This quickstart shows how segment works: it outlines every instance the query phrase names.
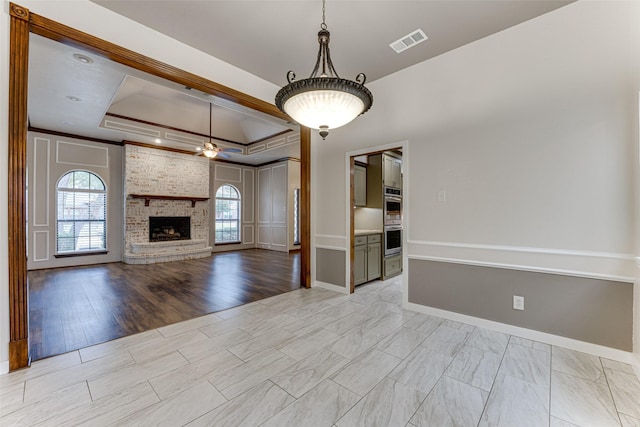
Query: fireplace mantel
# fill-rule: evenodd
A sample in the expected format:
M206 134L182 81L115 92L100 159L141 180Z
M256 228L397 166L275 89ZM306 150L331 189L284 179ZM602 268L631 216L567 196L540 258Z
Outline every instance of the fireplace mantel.
M157 195L156 195L129 194L129 197L136 199L145 199L145 206L149 206L150 200L154 199L157 200L184 200L191 201L192 207L195 207L196 202L201 201L206 201L210 199L202 197L182 196Z

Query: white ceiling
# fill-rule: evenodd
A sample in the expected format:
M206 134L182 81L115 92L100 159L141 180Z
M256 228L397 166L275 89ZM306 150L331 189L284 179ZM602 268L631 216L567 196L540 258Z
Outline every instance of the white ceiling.
M329 0L326 4L326 23L331 34L331 55L337 71L341 77L351 79L361 72L366 74L369 82L546 13L571 2L555 0L473 0L363 1ZM315 62L318 48L317 35L322 19L322 4L321 0L256 1L234 0L161 0L91 0L96 3L280 86L286 84L286 73L292 69L300 79L308 77ZM388 45L419 28L430 38L398 55Z
M31 34L28 109L30 125L36 128L114 141L128 140L152 144L160 134L162 145L196 151L208 134L210 119L216 143L222 147L243 147L249 143L296 127L284 121L141 72L92 54ZM331 34L331 53L334 65L341 77L352 79L360 72L366 73L369 82L548 12L571 2L567 0L488 0L354 1L332 0L326 4L326 21ZM258 1L146 0L91 0L103 6L256 75L279 86L286 84L286 71L293 70L300 79L309 75L315 62L318 47L316 35L322 19L321 0ZM287 157L299 157L299 143L288 143L253 155L231 154L231 160L253 165ZM427 34L428 40L397 55L388 45L419 28ZM164 138L171 128L185 130L174 140ZM85 65L72 56L79 53L88 56L93 62ZM107 126L107 122L121 121L121 126ZM131 117L134 121L116 118L112 115ZM209 116L209 104L213 102L213 115ZM137 126L146 129L134 133Z

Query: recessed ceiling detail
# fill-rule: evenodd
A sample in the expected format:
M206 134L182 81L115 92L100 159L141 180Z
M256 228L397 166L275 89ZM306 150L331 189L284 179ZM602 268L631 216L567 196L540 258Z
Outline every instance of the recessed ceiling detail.
M428 39L428 38L421 28L407 35L400 38L389 45L396 53L400 53Z
M63 133L69 137L98 139L104 141L139 143L198 154L204 141L208 140L210 115L209 106L213 102L212 124L215 141L219 146L243 149L241 153L231 153L231 161L249 165L257 165L284 158L300 158L299 127L279 118L197 90L189 90L180 84L154 76L78 49L31 33L29 55L29 89L28 114L31 128L42 132ZM280 138L287 136L287 143L267 148L266 143ZM247 149L254 145L264 145L258 154L248 154ZM92 60L90 64L73 55L83 55ZM296 142L289 138L296 134Z

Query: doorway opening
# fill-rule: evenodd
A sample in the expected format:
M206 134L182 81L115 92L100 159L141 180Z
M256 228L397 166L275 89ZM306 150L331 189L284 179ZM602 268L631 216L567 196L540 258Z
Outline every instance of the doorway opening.
M347 281L350 293L356 292L356 287L376 280L388 280L401 274L403 270L403 248L405 244L406 204L405 198L407 163L407 142L401 142L347 153L347 178L349 186L347 221L350 237L350 249L347 254Z

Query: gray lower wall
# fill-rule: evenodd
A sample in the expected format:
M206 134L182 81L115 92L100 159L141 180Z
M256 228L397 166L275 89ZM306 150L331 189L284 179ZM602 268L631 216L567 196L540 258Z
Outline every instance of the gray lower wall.
M487 267L432 261L410 259L408 273L409 289L408 302L517 326L632 352L633 288L632 283ZM512 310L512 299L514 295L525 296L525 311Z
M346 287L345 278L346 271L345 258L345 252L341 250L335 250L320 248L316 248L316 280L342 287Z

